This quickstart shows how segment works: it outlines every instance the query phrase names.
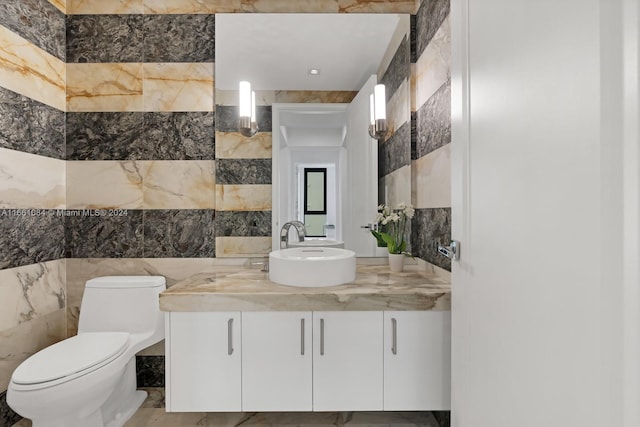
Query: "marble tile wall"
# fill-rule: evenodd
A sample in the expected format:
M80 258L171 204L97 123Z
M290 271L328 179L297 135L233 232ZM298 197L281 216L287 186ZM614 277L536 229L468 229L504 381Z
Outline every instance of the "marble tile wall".
M385 139L378 142L378 196L379 202L394 207L401 203L411 203L411 101L412 97L411 76L411 44L410 23L407 19L404 25L400 25L397 31L381 66L387 68L382 68L378 73L378 80L385 85L387 100L387 117L389 125L389 132ZM407 249L411 251L410 233L407 233L408 243Z
M66 205L65 148L64 144L65 88L65 16L59 1L55 4L46 0L0 0L0 145L0 425L11 425L20 418L7 407L5 392L13 370L30 355L64 338L66 334L66 288L64 250L64 209Z
M216 186L214 90L215 17L211 14L143 15L143 1L124 1L109 2L68 0L67 5L66 33L67 65L67 206L81 214L66 218L67 258L101 257L110 258L155 257L214 257ZM83 209L106 209L105 217L82 215Z
M412 67L414 87L412 109L413 130L411 138L411 178L412 202L416 209L416 215L412 223L412 248L413 254L428 262L450 271L451 267L450 260L438 254L436 246L450 243L451 236L451 176L450 153L451 131L451 107L450 66L451 50L449 12L450 8L449 0L422 0L415 18L415 54L411 56L415 62Z

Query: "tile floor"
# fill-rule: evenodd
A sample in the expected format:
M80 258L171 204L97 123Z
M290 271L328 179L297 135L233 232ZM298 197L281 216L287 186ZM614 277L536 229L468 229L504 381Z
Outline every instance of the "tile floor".
M164 388L145 388L149 393L149 397L124 427L198 427L205 426L209 427L262 426L288 426L339 427L343 426L362 427L368 426L377 427L438 427L438 423L430 412L332 412L310 413L166 413L164 409ZM23 419L12 427L31 427L31 422Z

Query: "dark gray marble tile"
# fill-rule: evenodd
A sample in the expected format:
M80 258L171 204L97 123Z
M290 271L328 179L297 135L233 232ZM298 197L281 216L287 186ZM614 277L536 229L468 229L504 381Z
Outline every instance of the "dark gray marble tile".
M68 15L67 20L67 63L106 63L111 62L122 63L143 61L143 15Z
M385 90L387 101L388 102L405 80L410 78L411 73L410 60L410 44L406 36L400 44L388 67L384 72L380 82L385 85Z
M450 10L450 0L423 0L422 4L418 10L416 21L416 58L419 58L443 22L449 14Z
M181 257L198 258L215 257L215 210L145 210L144 215L144 256L154 258Z
M217 236L271 236L271 227L272 215L271 211L218 211L216 214L216 230Z
M378 143L378 176L383 177L402 167L411 163L411 122L405 122L392 136L388 141Z
M271 184L272 172L272 159L218 159L216 162L216 184Z
M64 62L65 58L65 15L47 0L0 0L0 24Z
M54 108L9 90L0 87L0 147L64 160L65 150L65 113Z
M67 113L67 159L72 160L211 160L215 158L214 112L91 112L89 113Z
M150 112L144 114L144 140L145 152L144 159L151 160L215 160L215 112Z
M80 113L67 113L66 122L66 152L68 160L139 160L143 158L146 149L143 134L144 116L142 112L82 112Z
M413 64L417 63L418 58L417 53L417 15L410 15L410 41L411 63Z
M413 111L411 113L411 159L416 161L417 157L417 112Z
M191 15L186 14L182 15L144 15L144 62L215 62L215 14L197 14Z
M238 113L238 106L230 106L216 105L216 130L223 132L233 132L237 131ZM272 132L272 106L256 106L256 118L259 128L259 132Z
M81 210L67 210L65 233L66 237L66 252L68 258L143 258L143 215L141 210L126 210L126 215L110 216L92 216Z
M451 208L430 208L428 209L416 209L414 218L412 220L412 253L413 255L440 267L447 270L451 271L451 260L438 253L437 249L439 245L444 246L449 246L451 239Z
M22 420L22 417L14 412L8 405L6 399L6 391L0 392L0 426L10 427L21 420Z
M450 422L450 411L433 411L433 414L437 421L438 421L439 427L450 427L451 423Z
M451 142L451 89L450 80L438 89L425 104L421 106L417 112L417 129L416 158L420 158L441 147Z
M0 269L12 268L42 262L64 258L65 235L64 230L65 222L60 210L0 209Z
M146 387L165 387L165 356L142 356L138 355L136 358L136 366L137 388Z

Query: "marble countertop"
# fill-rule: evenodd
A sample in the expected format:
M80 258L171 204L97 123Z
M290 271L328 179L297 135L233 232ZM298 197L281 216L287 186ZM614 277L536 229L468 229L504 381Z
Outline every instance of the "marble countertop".
M318 288L292 287L278 284L268 280L268 274L259 270L228 266L217 268L215 272L208 272L197 274L175 284L160 295L160 308L164 311L191 312L206 311L353 311L376 310L450 310L451 305L449 280L419 268L415 265L405 266L405 271L398 273L391 273L386 265L358 265L356 281L338 286Z

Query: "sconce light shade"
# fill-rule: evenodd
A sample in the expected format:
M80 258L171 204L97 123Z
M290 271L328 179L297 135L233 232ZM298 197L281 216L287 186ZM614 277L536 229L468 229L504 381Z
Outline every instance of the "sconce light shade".
M373 139L382 140L388 134L388 127L386 117L386 106L385 85L379 84L374 87L374 93L370 95L370 115L369 134Z
M242 135L250 137L256 134L258 130L256 118L255 93L251 89L251 84L247 81L241 81L239 84L239 111L238 130Z

